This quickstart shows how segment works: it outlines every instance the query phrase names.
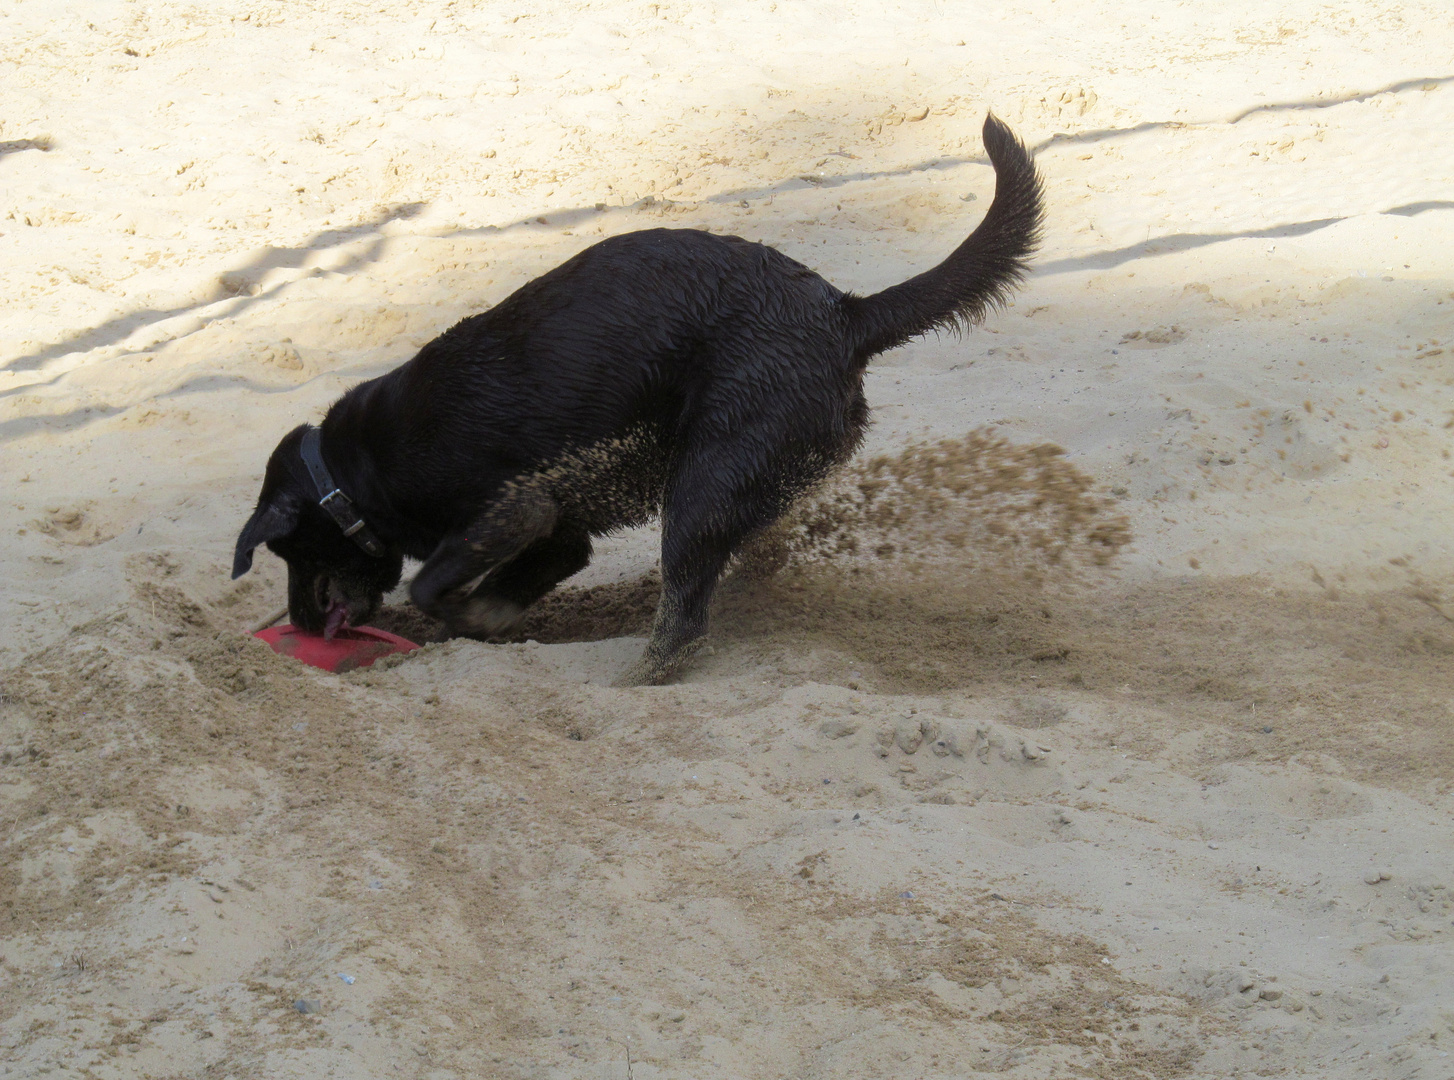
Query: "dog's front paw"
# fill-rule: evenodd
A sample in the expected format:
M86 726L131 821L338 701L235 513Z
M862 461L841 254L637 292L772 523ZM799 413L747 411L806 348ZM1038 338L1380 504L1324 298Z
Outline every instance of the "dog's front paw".
M491 638L508 636L519 627L523 620L525 609L514 602L496 597L472 597L451 614L448 620L452 630L462 635Z

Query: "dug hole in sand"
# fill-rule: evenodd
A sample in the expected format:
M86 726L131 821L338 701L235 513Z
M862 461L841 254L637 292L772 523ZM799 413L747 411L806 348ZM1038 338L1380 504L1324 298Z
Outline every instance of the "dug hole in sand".
M31 1077L1013 1078L1290 1076L1445 1080L1454 1073L1454 858L1450 824L1454 322L1454 36L1443 4L1182 6L1066 0L971 10L958 5L450 4L54 5L25 0L0 13L7 54L0 101L0 474L5 478L0 623L0 1076ZM605 235L666 224L770 242L847 290L872 291L934 265L976 225L993 185L976 133L991 107L1027 140L1048 183L1047 243L1016 303L964 338L927 339L879 359L867 376L876 423L863 457L741 562L717 603L711 648L675 686L624 690L607 685L638 653L655 594L650 532L602 542L596 565L534 612L521 642L432 641L420 652L337 677L279 658L243 632L282 602L284 567L262 551L250 578L228 581L231 548L277 437L449 326ZM379 624L429 641L436 630L397 600Z

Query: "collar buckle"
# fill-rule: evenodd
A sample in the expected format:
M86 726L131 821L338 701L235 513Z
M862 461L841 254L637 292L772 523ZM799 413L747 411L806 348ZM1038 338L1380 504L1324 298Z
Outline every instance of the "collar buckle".
M305 431L300 450L301 456L309 472L319 496L318 504L338 526L343 533L370 556L383 557L388 551L368 526L351 499L336 484L321 456L321 430L311 426Z

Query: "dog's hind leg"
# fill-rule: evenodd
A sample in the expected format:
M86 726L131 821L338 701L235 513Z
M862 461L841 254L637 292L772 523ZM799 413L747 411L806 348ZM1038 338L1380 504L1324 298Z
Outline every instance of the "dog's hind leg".
M696 463L678 472L664 498L661 566L662 592L647 647L641 659L616 681L619 686L658 684L669 680L705 642L709 604L720 576L733 554L747 539L773 523L785 511L802 487L799 478L811 476L812 470L805 462L774 456L741 460L743 445L736 440L696 457ZM749 439L745 446L761 449Z
M492 578L540 543L547 542L542 554L550 553L549 541L557 527L558 509L554 501L542 493L527 489L511 489L464 532L451 534L443 539L413 581L410 590L412 600L423 612L448 624L457 633L489 637L506 634L519 623L526 605L514 599L514 593L528 594L547 564L563 562L559 550L517 580L514 588L505 593L498 591Z
M734 548L733 538L718 532L683 535L688 530L668 524L663 535L662 590L647 646L642 657L617 680L618 687L665 683L691 658L705 641L708 607L718 579Z

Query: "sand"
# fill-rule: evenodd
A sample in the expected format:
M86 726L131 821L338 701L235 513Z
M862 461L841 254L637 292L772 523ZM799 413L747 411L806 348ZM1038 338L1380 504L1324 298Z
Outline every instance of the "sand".
M199 6L15 1L0 11L0 477L0 843L0 1075L100 1077L890 1078L1275 1076L1444 1080L1454 1075L1454 549L1454 156L1454 32L1441 3L1181 5L1071 0L993 6L574 2L501 5L231 2ZM892 512L840 501L818 538L740 567L717 603L711 647L677 685L631 690L608 685L637 656L655 592L652 530L603 541L597 563L534 614L519 642L446 641L398 596L381 620L431 642L411 657L336 677L278 658L244 632L282 603L283 566L266 552L242 581L228 580L232 546L278 436L452 324L604 235L669 224L773 243L846 289L875 290L934 264L974 226L993 189L977 130L991 107L1034 147L1049 190L1046 246L1017 301L968 336L924 340L879 358L866 380L876 424L854 477L897 475Z

